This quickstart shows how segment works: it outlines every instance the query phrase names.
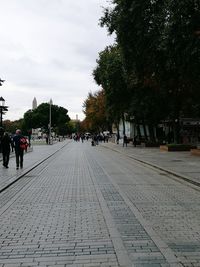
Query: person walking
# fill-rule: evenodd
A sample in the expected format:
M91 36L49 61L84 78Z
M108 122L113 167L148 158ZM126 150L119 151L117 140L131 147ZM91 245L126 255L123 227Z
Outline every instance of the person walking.
M137 136L134 136L133 142L134 146L135 148L137 144Z
M2 127L0 127L0 153L2 153L2 140L4 133L4 128Z
M126 146L127 148L127 140L128 142L127 137L124 133L123 142L123 147Z
M16 168L18 171L19 167L20 164L20 168L23 168L23 162L24 150L26 150L28 145L28 144L24 142L27 142L25 137L21 134L21 130L17 128L15 136L13 137L13 141L15 150L16 160Z
M6 168L8 168L9 161L11 148L12 146L12 141L10 137L7 132L5 132L2 138L1 142L2 148L3 162L3 166Z
M116 139L117 144L119 144L120 136L118 131Z

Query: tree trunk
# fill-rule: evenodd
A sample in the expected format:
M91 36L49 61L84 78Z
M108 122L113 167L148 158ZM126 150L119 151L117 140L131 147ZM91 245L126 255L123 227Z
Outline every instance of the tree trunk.
M136 124L137 134L139 140L141 140L141 135L140 126L137 122Z
M143 129L144 131L145 141L149 140L148 139L146 128L146 126L144 120L142 122Z
M119 131L119 123L115 123L115 125L117 130L117 134L116 141L118 145L119 143L120 136Z
M123 135L127 134L126 133L125 124L124 113L122 116L123 130Z
M154 128L153 125L148 125L149 130L150 140L153 144L154 142L155 144L156 140L154 132Z
M180 143L180 123L179 119L175 119L177 120L174 120L173 125L174 140L175 143L178 144Z

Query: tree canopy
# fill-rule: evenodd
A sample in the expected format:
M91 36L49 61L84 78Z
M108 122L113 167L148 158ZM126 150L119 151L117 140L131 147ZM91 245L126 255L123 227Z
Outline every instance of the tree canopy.
M103 51L99 53L99 57L97 60L97 65L93 72L94 79L98 84L102 86L105 91L105 105L109 119L118 124L128 106L129 94L126 81L126 74L123 67L122 61L121 52L118 45L115 45L106 47Z
M100 90L97 92L93 93L89 93L87 98L84 102L83 107L83 111L86 117L82 124L82 128L84 128L89 131L94 132L98 132L102 131L107 130L109 126L109 122L107 116L105 105L105 92L104 90Z
M36 109L27 111L24 115L24 126L26 129L39 128L43 128L46 132L48 131L49 123L50 104L48 103L41 103L43 104L39 105ZM51 105L51 123L52 127L56 130L57 134L62 134L60 135L66 134L67 125L66 124L70 119L68 115L67 116L68 110L62 107L55 105Z
M104 51L100 52L96 67L93 73L96 83L101 84L105 91L106 107L114 117L119 116L123 116L124 111L132 115L141 123L152 125L157 125L160 121L167 120L174 122L181 117L200 116L200 71L200 4L199 0L183 0L177 1L169 0L165 1L155 0L111 0L111 7L106 8L100 22L101 26L106 26L110 34L115 33L117 44L106 48Z

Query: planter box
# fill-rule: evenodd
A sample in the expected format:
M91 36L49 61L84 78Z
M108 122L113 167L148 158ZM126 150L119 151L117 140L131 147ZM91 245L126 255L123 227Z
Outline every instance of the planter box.
M200 149L191 149L191 154L196 156L200 156Z
M160 145L160 150L163 151L169 151L168 148L168 146L166 145Z
M174 151L190 151L192 149L196 149L196 146L192 145L178 144L170 144L168 145L162 145L160 146L160 150L165 151L173 152Z

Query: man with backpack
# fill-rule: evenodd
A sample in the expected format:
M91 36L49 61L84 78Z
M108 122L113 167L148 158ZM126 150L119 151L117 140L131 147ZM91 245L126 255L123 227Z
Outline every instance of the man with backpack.
M19 164L21 169L22 167L23 169L23 159L24 151L26 151L28 146L27 139L21 134L21 130L17 129L19 130L16 130L16 134L13 138L14 147L15 149L16 161L16 167L17 171L19 168Z

